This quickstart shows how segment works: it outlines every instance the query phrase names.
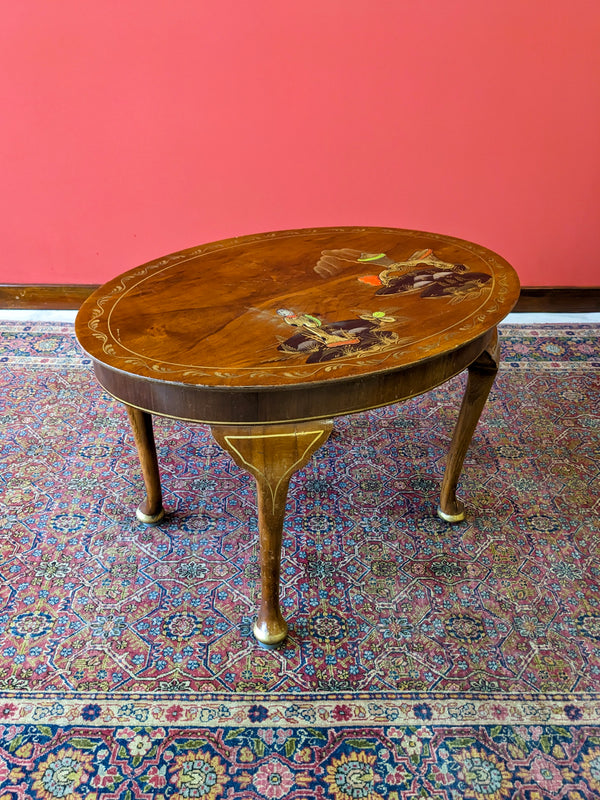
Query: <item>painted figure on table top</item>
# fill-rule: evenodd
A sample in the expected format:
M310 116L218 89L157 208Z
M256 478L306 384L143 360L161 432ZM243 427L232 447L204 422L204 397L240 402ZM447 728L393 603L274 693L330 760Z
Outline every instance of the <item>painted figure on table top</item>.
M306 363L314 363L327 361L361 352L376 352L393 343L399 342L396 332L381 329L384 324L397 321L394 317L388 316L383 310L362 315L357 318L329 323L325 323L315 315L295 312L289 309L282 308L276 312L287 325L298 329L295 334L281 342L278 348L281 352L309 354Z
M323 277L330 277L340 273L351 263L364 264L379 270L377 274L364 275L359 278L360 282L377 287L375 295L408 294L417 293L423 298L451 297L451 302L458 302L466 298L480 295L492 278L488 273L470 271L464 264L446 262L436 256L430 248L416 251L405 261L395 261L384 253L366 253L348 248L334 250L324 250L314 270Z

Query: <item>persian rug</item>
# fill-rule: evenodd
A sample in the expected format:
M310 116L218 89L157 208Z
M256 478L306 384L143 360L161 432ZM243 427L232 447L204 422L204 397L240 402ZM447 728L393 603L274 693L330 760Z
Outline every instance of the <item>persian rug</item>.
M261 650L250 633L260 591L254 484L212 440L207 428L157 417L155 427L168 518L151 528L134 518L144 488L125 412L99 388L69 324L1 322L0 332L0 799L190 798L276 798L352 800L577 799L600 797L600 326L501 327L503 363L465 463L459 495L467 502L468 518L458 525L444 524L434 514L444 461L464 384L464 376L401 405L338 419L332 438L291 481L282 558L282 605L290 624L290 637L279 651Z

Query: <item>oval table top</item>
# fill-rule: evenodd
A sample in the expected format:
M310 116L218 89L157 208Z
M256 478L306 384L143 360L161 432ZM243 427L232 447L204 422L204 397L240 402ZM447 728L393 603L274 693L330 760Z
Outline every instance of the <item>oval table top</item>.
M403 371L410 372L458 352L482 351L486 334L509 313L519 295L519 282L515 271L501 256L479 245L444 235L399 229L345 227L280 231L223 240L171 254L117 276L95 291L82 306L76 320L76 333L82 347L92 358L99 381L118 398L148 411L208 422L246 422L312 418L390 403L386 396L356 396L356 403L311 407L294 400L286 411L287 399L318 387L339 395L344 386L354 386ZM410 386L397 397L430 389ZM268 410L255 409L272 393ZM445 374L430 384L435 385L450 376Z

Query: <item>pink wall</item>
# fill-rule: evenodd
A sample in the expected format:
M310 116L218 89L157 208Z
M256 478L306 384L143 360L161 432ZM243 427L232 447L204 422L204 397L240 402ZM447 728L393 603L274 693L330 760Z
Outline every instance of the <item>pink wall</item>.
M0 30L0 96L4 119L0 127L3 169L0 223L1 282L96 283L153 257L209 240L258 231L316 225L359 224L422 228L472 239L499 251L515 265L525 285L600 285L600 3L596 0L170 0L24 0L4 5Z

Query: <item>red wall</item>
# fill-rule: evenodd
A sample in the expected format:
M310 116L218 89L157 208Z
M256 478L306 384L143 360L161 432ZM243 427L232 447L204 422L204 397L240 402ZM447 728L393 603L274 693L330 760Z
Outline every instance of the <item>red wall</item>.
M0 32L0 95L4 118L0 130L3 169L0 222L1 282L96 283L153 257L205 241L244 233L303 226L358 224L419 228L470 238L499 251L515 265L525 285L600 285L599 181L600 177L600 2L594 0L213 0L23 0L4 4Z

